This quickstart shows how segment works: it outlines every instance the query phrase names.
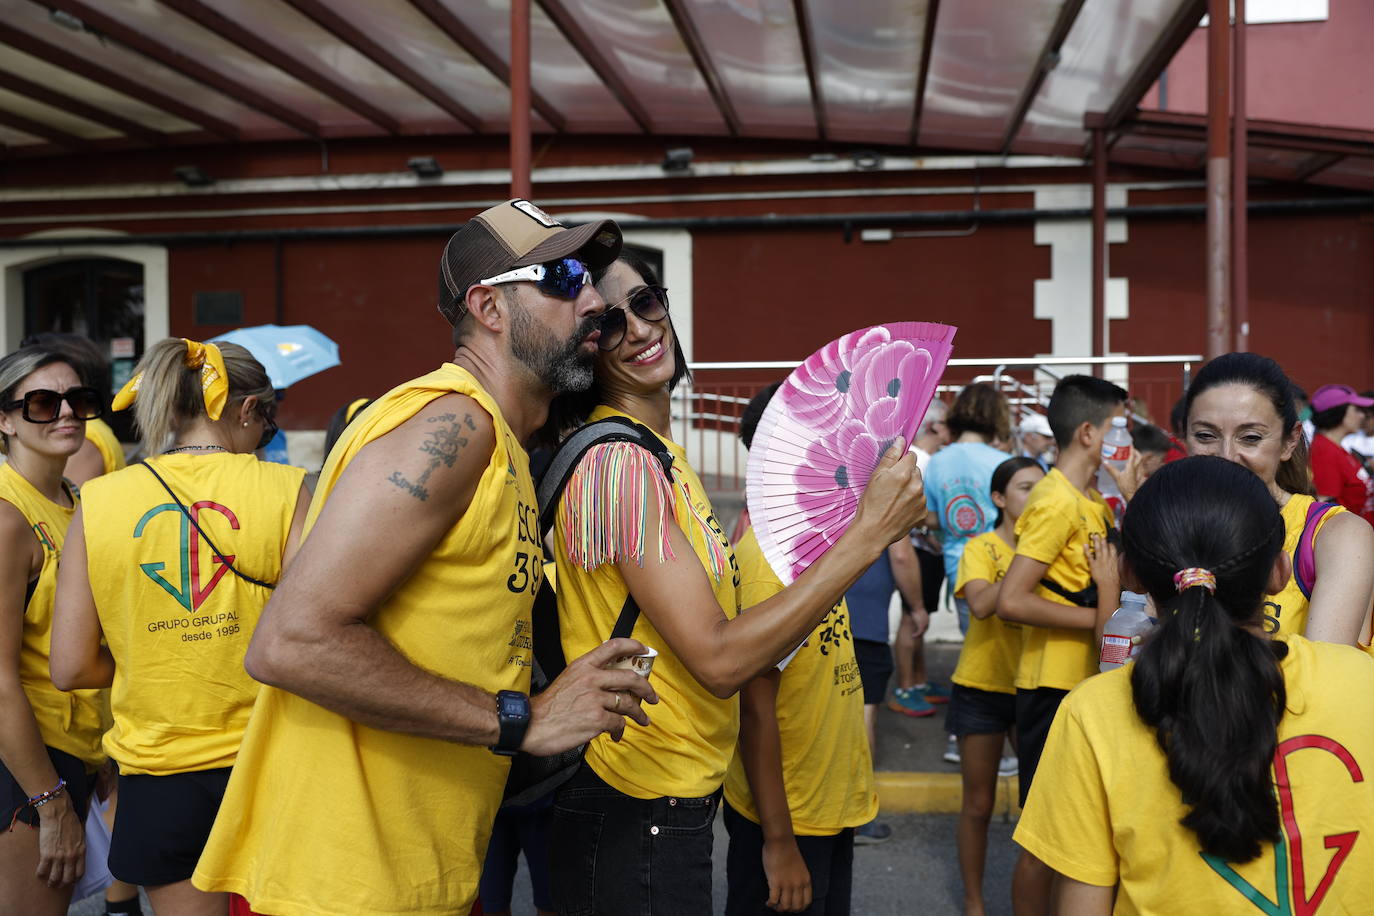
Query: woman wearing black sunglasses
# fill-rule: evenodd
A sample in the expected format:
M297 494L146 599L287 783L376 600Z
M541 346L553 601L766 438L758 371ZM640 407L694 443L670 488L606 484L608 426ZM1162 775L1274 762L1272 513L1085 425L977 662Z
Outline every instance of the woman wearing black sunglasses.
M0 449L8 458L0 470L0 673L0 879L0 909L15 913L65 914L74 883L84 871L84 820L95 770L104 757L100 747L104 701L99 691L60 692L49 676L49 641L58 559L79 498L62 476L67 461L84 443L84 420L101 415L98 395L82 386L74 369L56 351L29 346L0 359Z
M680 446L670 440L670 391L688 372L668 312L666 293L643 262L623 254L596 283L608 307L602 317L594 384L589 394L556 401L552 423L565 432L570 419L630 418L654 432L674 457L670 475L646 449L624 443L599 444L584 455L562 495L554 533L562 641L566 656L575 657L605 641L630 596L640 611L632 636L659 653L651 673L660 700L648 728L627 728L620 742L597 739L589 744L582 769L560 790L555 803L552 874L557 909L565 914L699 914L711 911L712 828L718 795L739 734L738 690L756 675L774 666L806 638L861 573L898 537L904 537L924 513L924 500L913 459L895 448L883 459L846 537L784 591L740 614L738 566L702 485Z
M148 349L129 384L114 399L115 410L131 406L149 459L87 483L61 568L53 629L52 679L63 688L111 686L112 728L105 734L104 747L119 766L119 798L108 865L115 878L146 887L156 910L177 913L227 913L227 895L200 893L189 880L214 820L259 686L244 671L243 658L258 617L298 540L309 499L301 469L259 461L253 452L274 433L272 388L263 367L243 347L168 338Z

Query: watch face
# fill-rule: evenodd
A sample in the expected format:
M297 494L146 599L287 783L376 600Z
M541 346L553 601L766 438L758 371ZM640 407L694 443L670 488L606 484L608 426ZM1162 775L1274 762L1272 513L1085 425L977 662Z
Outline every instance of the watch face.
M499 705L499 714L502 718L523 719L529 716L528 700L524 695L514 692L503 691L498 695Z

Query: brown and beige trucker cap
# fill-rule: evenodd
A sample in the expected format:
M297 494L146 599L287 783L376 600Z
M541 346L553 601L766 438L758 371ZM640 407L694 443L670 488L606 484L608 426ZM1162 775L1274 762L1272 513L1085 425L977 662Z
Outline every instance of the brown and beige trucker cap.
M614 221L606 219L568 229L528 200L512 199L476 215L448 240L441 259L438 308L449 323L456 326L466 312L465 297L469 288L480 281L513 269L576 255L593 271L611 264L620 252L622 241L621 231Z

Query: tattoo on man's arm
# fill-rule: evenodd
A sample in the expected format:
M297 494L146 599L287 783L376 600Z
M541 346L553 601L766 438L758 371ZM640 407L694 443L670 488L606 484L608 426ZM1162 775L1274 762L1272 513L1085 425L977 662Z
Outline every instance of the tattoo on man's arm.
M434 429L429 430L418 450L431 456L431 461L416 481L412 482L398 471L393 471L388 480L421 501L428 500L429 492L425 485L431 475L441 463L450 468L455 464L459 451L468 444L469 439L459 434L463 425L474 431L476 426L470 415L465 415L460 424L455 414L450 413L428 418L427 423L437 425Z

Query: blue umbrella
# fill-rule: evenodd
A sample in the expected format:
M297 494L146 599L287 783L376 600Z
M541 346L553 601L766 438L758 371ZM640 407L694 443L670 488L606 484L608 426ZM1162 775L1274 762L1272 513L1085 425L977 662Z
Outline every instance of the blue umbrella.
M266 369L274 389L282 390L302 379L339 364L338 345L322 333L307 325L283 326L268 324L237 329L210 339L215 342L232 342L245 347Z

